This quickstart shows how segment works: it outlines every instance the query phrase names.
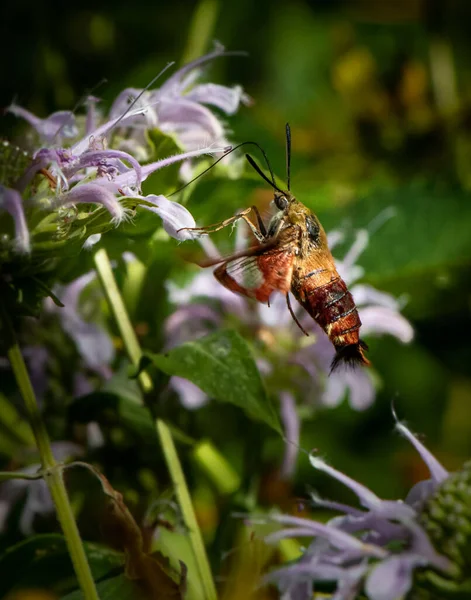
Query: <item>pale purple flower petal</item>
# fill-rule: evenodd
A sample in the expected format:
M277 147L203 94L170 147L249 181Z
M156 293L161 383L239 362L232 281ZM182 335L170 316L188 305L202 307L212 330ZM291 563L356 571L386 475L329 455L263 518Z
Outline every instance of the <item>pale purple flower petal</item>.
M309 459L312 466L316 469L321 470L351 489L357 496L360 502L363 506L372 510L378 509L382 503L381 499L367 488L346 475L337 470L318 457L314 456L311 452Z
M340 370L330 376L327 380L321 401L322 405L331 407L336 406L341 402L348 390L348 395L350 406L356 410L364 410L370 406L374 402L375 394L375 389L368 371L364 369L346 370Z
M285 449L281 472L282 477L289 478L294 474L299 449L300 433L300 420L297 411L295 399L289 392L283 391L280 394L280 413L285 435Z
M147 111L146 107L134 107L125 115L121 115L117 118L113 117L101 125L91 133L89 133L83 138L71 146L70 150L73 155L78 156L87 150L95 143L97 139L104 139L109 132L115 127L119 120L120 125L128 124L126 123L138 115L142 115Z
M413 329L408 320L395 310L381 306L369 306L359 310L362 323L362 335L369 335L388 334L395 337L403 343L409 343L413 340L414 333Z
M415 507L401 501L386 501L379 498L364 486L326 464L323 460L311 455L310 462L316 468L322 470L348 487L356 494L366 511L319 499L314 495L313 500L316 505L345 513L323 524L315 523L309 527L309 520L289 515L277 515L269 518L286 527L268 537L268 541L272 542L286 538L312 535L314 540L305 551L303 556L294 564L274 571L266 577L266 581L275 581L282 592L299 581L310 582L313 590L316 582L328 580L335 582L337 586L333 598L340 600L353 600L364 592L370 600L400 600L411 590L413 582L413 571L417 568L429 566L446 575L453 573L453 566L448 558L439 554L433 546L425 530L420 523ZM415 437L406 429L408 439L416 446ZM437 469L441 477L446 474L440 464ZM420 502L426 490L425 486L421 491ZM346 536L331 534L333 530ZM431 459L432 469L437 467ZM434 489L427 486L432 493Z
M320 523L312 520L288 515L272 515L269 519L284 525L293 525L296 529L304 531L310 531L312 536L320 536L327 540L331 545L342 550L346 548L365 556L374 556L380 558L387 556L387 552L384 549L374 545L363 543L361 540L327 524ZM280 532L275 532L274 534L270 534L264 539L268 543L277 543ZM303 532L303 536L309 535Z
M154 162L141 167L142 181L144 181L149 175L158 170L172 164L203 155L211 155L215 153L222 153L227 152L230 147L225 146L221 147L215 146L211 144L199 149L171 156ZM115 192L126 192L126 188L135 185L136 181L136 176L134 171L130 171L119 175L112 180L108 180L105 178L96 179L95 184L105 187ZM127 195L133 195L129 191Z
M22 479L13 479L0 483L0 532L7 523L8 514L22 495L26 492L26 500L22 509L19 524L20 531L27 536L33 533L34 520L37 515L46 516L53 513L54 505L47 485L43 479L30 480ZM83 455L83 449L75 443L67 441L51 443L52 453L57 461L63 462L70 457ZM40 468L40 464L34 464L16 471L29 475L35 475Z
M158 119L156 111L157 106L157 102L152 103L152 97L151 92L135 88L127 88L118 94L111 107L109 115L111 119L118 119L123 115L125 115L120 124L126 119L126 126L131 125L135 125L140 122L145 124L146 128L152 129L158 127ZM131 103L133 103L132 114L132 120L128 114L125 114ZM136 117L142 117L143 115L145 118L136 119Z
M345 233L339 230L333 230L327 233L327 237L328 245L330 249L331 250L340 243L344 241L345 237Z
M411 506L418 512L420 512L426 502L432 494L437 488L437 483L431 479L421 481L415 484L408 493L405 500L405 503Z
M180 241L184 241L189 239L193 239L199 235L184 228L192 228L196 227L195 220L189 211L183 206L176 202L170 201L162 195L147 195L146 200L155 204L155 207L144 207L157 214L162 220L165 231L172 237Z
M29 253L31 249L30 240L30 236L25 217L23 206L23 202L20 193L16 190L0 185L0 210L4 210L10 214L14 221L15 233L15 249L18 253L23 254Z
M85 131L87 136L92 135L98 126L98 116L96 106L100 101L100 99L93 96L88 96L86 100L86 120Z
M79 309L80 296L89 283L94 280L96 276L95 272L90 272L78 278L57 292L65 307L57 309L63 328L74 341L80 354L88 367L99 371L102 365L107 365L113 360L115 352L110 335L95 323L85 321L80 314Z
M89 151L85 152L72 164L68 167L64 168L64 173L68 179L79 170L89 167L98 167L98 177L105 176L113 178L119 173L123 171L116 159L128 161L132 166L135 172L135 179L134 184L139 190L142 180L142 170L138 161L132 156L125 152L117 150L100 150L98 151ZM128 169L125 174L129 174Z
M63 138L75 138L78 134L78 128L77 128L74 114L70 111L59 111L52 114L45 119L41 119L29 111L13 103L7 110L11 113L26 120L31 126L35 128L39 135L48 143L58 143Z
M419 556L409 555L393 556L383 561L376 566L366 580L365 590L370 600L397 600L404 597L406 593L410 590L412 583L412 573L415 568L426 564L425 560Z
M23 354L27 362L29 375L39 404L41 404L48 385L47 366L49 359L49 353L46 347L36 345L34 346L26 346L23 350Z
M241 102L248 103L249 100L246 94L243 93L242 87L238 86L231 88L216 84L208 83L197 85L187 93L185 97L193 101L200 103L213 105L220 109L229 115L235 114L237 111Z
M322 393L321 401L321 405L330 408L335 408L341 403L344 398L347 391L347 385L344 379L341 377L339 371L328 378L326 382L325 387Z
M165 322L165 331L167 339L166 348L171 348L181 343L204 336L214 329L221 321L219 314L208 306L196 304L187 304L179 307Z
M227 311L243 317L248 313L247 308L247 304L244 298L235 294L217 282L210 270L200 270L186 287L180 288L170 281L166 283L170 301L175 304L185 304L198 297L207 297L220 302Z
M398 311L400 307L398 300L388 293L380 291L369 285L365 284L355 284L350 290L358 307L364 306L370 304L374 304L391 309L392 310Z
M94 182L95 183L86 183L73 187L71 191L59 197L55 200L56 206L62 206L64 207L84 203L100 204L112 215L111 223L116 226L128 217L128 212L117 199L112 192Z
M206 141L206 145L210 142L220 142L224 136L224 128L216 116L206 107L185 98L181 98L177 100L162 100L159 106L159 120L160 128L163 132L174 133L182 140L187 140L184 147L188 147L188 139Z
M287 307L286 298L284 295L275 292L270 299L270 306L265 304L257 303L256 306L259 317L260 324L270 327L282 327L293 323L291 315Z
M193 74L188 80L188 76L192 71L195 72L202 65L218 57L240 55L245 55L245 53L239 52L226 52L223 46L217 44L213 51L194 60L186 64L177 71L162 84L159 90L160 95L180 95L190 83L194 81L195 77Z
M400 422L396 422L396 428L402 435L408 439L410 443L414 446L429 469L431 475L433 480L436 484L440 484L449 476L448 472L432 454L404 424Z
M199 408L208 402L208 397L203 391L190 381L176 376L173 376L170 381L170 386L179 394L181 402L185 408L191 410Z

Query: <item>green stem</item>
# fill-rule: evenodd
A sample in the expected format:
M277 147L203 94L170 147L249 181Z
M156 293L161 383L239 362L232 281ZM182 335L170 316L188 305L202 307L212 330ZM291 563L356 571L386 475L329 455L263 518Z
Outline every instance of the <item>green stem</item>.
M204 594L205 600L217 600L217 595L201 532L199 528L189 492L184 475L169 428L162 420L157 419L157 431L161 442L162 448L172 479L175 491L183 518L187 528L190 541Z
M217 596L202 536L197 522L188 488L171 433L167 425L162 420L157 420L157 432L168 469L174 485L184 520L189 533L190 542L202 587L205 593L204 600L216 600ZM96 269L110 307L119 329L129 358L132 364L137 367L141 361L142 352L113 273L109 258L105 249L101 249L96 252L94 259ZM153 383L149 375L145 372L141 372L138 379L141 388L144 393L150 392L153 387Z
M219 0L200 0L197 5L193 14L187 38L187 44L182 59L182 64L185 64L203 55L207 50L215 25L220 9Z
M25 404L42 463L43 475L55 505L57 516L63 531L79 584L86 600L99 600L91 572L69 500L62 475L62 466L56 462L52 453L49 437L40 413L26 366L22 355L9 317L2 305L2 317L4 332L8 340L8 348L7 353L14 374Z
M137 367L139 364L142 354L141 348L133 327L130 321L125 305L115 279L110 261L106 250L103 248L96 252L94 259L95 265L101 284L123 340L124 345L129 359L132 364ZM143 392L147 393L152 390L153 386L150 376L144 371L139 374L138 381Z

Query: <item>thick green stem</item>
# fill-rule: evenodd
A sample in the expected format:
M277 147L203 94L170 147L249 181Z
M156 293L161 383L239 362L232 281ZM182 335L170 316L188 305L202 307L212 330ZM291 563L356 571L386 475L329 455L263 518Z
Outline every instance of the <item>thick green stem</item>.
M96 252L94 259L95 265L101 284L123 340L123 343L129 359L132 364L137 367L141 359L142 353L136 334L130 320L122 297L118 287L113 273L111 264L106 250L102 248ZM141 388L144 393L151 391L153 386L151 377L144 371L139 374L138 380Z
M217 596L202 536L197 522L188 488L171 433L167 425L159 419L156 425L160 442L169 472L172 479L185 523L189 532L189 536L194 557L197 567L202 590L204 590L204 600L216 600ZM132 364L137 367L141 361L142 352L120 292L115 280L108 254L105 249L101 249L96 252L94 259L96 269L110 307L119 329L129 358ZM141 372L138 379L139 385L144 393L150 392L153 387L153 382L147 373Z
M188 531L188 534L193 551L205 600L217 600L217 594L206 553L203 538L198 524L185 478L169 428L162 420L157 420L157 430L165 457L172 479L178 503Z
M211 40L220 8L219 0L200 0L195 9L192 18L187 38L187 44L182 59L182 64L185 64L199 57L205 53Z
M27 369L8 315L6 311L2 306L2 317L4 332L8 341L8 348L7 353L17 382L24 400L27 411L40 456L44 478L52 496L59 521L63 531L79 584L86 600L98 600L98 595L69 500L62 475L62 467L56 462L52 453L49 437L40 413Z

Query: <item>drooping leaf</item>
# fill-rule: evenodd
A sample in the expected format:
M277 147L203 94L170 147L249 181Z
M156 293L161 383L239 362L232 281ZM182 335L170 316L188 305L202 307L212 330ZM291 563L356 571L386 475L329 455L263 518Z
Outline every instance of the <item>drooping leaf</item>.
M210 397L216 400L233 404L243 409L250 418L264 422L277 431L281 430L277 414L267 394L249 346L239 334L230 330L222 330L194 341L184 343L164 354L150 355L155 365L169 375L176 375L187 379L199 387Z
M115 490L104 475L91 467L100 481L104 492L107 498L106 523L113 533L114 544L124 551L125 557L125 575L131 580L139 583L146 598L165 599L169 598L181 599L184 590L186 574L186 567L181 562L179 574L171 567L169 561L159 553L153 554L149 552L149 540L145 537L125 503L122 494Z

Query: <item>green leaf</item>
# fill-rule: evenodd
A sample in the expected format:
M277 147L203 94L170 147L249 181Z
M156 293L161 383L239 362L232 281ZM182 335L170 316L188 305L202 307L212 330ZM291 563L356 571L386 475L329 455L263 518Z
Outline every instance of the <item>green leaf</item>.
M120 372L116 373L105 385L101 391L91 393L77 398L70 406L70 418L74 421L85 423L95 420L104 425L121 425L147 443L156 444L157 440L154 423L147 408L143 404L142 394L136 381L130 380L126 368Z
M145 592L137 583L132 581L123 574L109 578L96 584L97 591L101 600L148 600L149 596ZM62 597L61 600L83 600L83 594L80 590L76 590Z
M165 194L173 191L179 187L179 171L182 164L178 162L158 170L151 174L146 180L143 185L143 190L145 194L153 193L156 194ZM152 162L163 159L173 155L182 153L183 151L173 136L164 133L158 129L148 130L148 138L153 150Z
M369 244L357 262L365 269L365 280L379 288L394 293L405 293L410 297L406 309L408 315L422 317L426 315L466 308L467 291L471 289L468 271L471 264L471 237L469 233L469 223L471 219L471 194L448 184L415 182L407 186L376 192L348 207L343 214L343 220L351 224L352 229L367 228L380 216L383 210L388 209L395 215L371 235ZM339 228L338 211L319 214L325 229ZM334 253L336 257L342 257L343 252L336 249Z
M14 443L19 446L23 445L30 446L34 446L35 444L34 436L30 426L27 421L22 418L13 405L1 392L0 394L0 430L2 437L6 435ZM0 450L2 446L2 440L0 440Z
M163 354L150 355L155 365L169 375L176 375L187 379L202 389L207 395L216 400L233 404L243 409L247 416L265 423L277 431L281 432L278 416L268 397L254 359L246 341L235 331L223 330L191 342L187 342Z
M144 442L156 445L157 439L152 419L147 408L134 402L126 393L102 391L89 394L76 399L70 407L70 418L74 421L85 423L96 420L99 424L106 425L119 424L140 438Z
M0 597L4 598L7 593L16 589L27 588L44 588L59 594L68 592L78 586L64 537L55 533L35 536L7 549L0 557L0 571L3 575L0 579ZM123 554L96 544L84 543L85 549L94 579L100 579L115 570L123 567L124 561Z

